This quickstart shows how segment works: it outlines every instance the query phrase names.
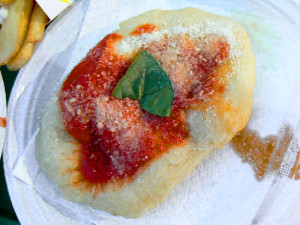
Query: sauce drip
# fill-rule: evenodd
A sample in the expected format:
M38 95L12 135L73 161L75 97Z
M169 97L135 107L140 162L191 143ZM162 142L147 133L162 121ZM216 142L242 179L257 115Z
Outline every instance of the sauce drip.
M132 60L116 54L114 50L114 44L123 37L116 34L109 34L100 43L91 50L83 61L75 67L64 82L60 93L59 100L66 129L81 145L81 153L80 172L86 182L104 185L111 180L131 179L140 168L169 150L172 146L182 144L188 137L188 131L184 111L191 105L187 103L182 104L184 96L175 96L177 100L173 102L173 108L170 117L160 117L149 113L141 109L138 102L128 98L121 100L113 97L112 93L118 82L126 72ZM206 66L205 71L211 71L228 57L229 45L219 44L223 47L217 48L220 53L214 55L212 60L205 60ZM206 80L212 81L211 77L200 69L204 74L201 81L205 84ZM145 28L137 27L137 33L145 32ZM197 63L202 66L203 62ZM202 100L199 97L198 102Z
M7 124L7 122L6 118L4 118L0 117L0 127L6 128Z
M300 148L297 144L296 148L298 149L298 152L296 160L293 168L292 169L290 176L291 179L299 180L300 178Z
M277 136L272 135L265 138L261 138L255 131L246 128L241 131L233 138L231 143L235 150L238 154L243 160L251 165L254 170L257 179L260 180L264 177L269 170L275 171L279 169L283 160L283 158L292 140L293 136L290 127L286 127L280 130L280 134Z
M140 35L146 33L151 33L156 29L158 28L154 25L150 24L143 24L145 25L141 25L136 28L132 33L131 31L131 35Z

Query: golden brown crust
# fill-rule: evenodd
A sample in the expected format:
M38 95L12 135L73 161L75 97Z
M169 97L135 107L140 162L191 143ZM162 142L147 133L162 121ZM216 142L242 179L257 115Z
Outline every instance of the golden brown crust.
M15 56L23 44L26 38L28 26L30 19L31 12L33 4L33 0L16 0L9 6L9 10L7 18L6 18L2 27L2 31L0 35L0 65L6 64L11 58Z
M14 2L16 0L0 0L0 4L10 4Z
M31 43L34 43L39 42L42 40L45 29L46 26L49 21L49 19L45 12L43 10L39 5L40 4L35 3L31 17L28 32L27 41Z
M63 122L57 96L53 97L47 104L41 122L41 126L36 145L36 153L42 168L45 172L60 188L62 194L67 200L84 203L98 209L104 210L112 214L128 217L138 217L148 212L158 204L166 199L171 190L177 186L182 179L189 175L196 166L214 150L220 148L225 144L239 131L246 125L251 113L253 92L255 76L255 62L249 39L245 31L237 24L226 18L207 13L197 9L184 9L176 11L170 11L154 10L124 22L120 24L121 30L117 31L128 39L124 38L128 43L136 40L128 36L137 26L147 23L153 24L160 28L160 31L175 32L173 28L180 26L186 28L193 26L201 32L209 33L216 32L219 36L226 35L231 44L230 61L217 69L216 73L225 78L220 81L225 83L226 88L224 93L215 95L195 108L189 110L186 114L191 138L181 146L174 147L161 157L151 162L137 174L132 182L128 182L120 187L117 182L111 182L104 192L95 185L84 182L78 169L80 165L80 146L66 131ZM122 49L122 45L126 47L126 43L120 43L119 50L121 54L134 55L137 49ZM221 27L226 26L231 31L227 35L226 30L211 29L212 24L221 24ZM236 41L235 46L230 41Z
M30 43L26 41L25 42L18 52L7 64L7 68L11 71L16 71L18 70L24 65L28 62L32 55L34 50L34 43Z

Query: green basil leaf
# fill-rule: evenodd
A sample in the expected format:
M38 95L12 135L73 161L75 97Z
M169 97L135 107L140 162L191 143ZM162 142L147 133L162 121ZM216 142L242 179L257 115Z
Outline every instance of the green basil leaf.
M143 96L143 97L140 102L141 108L142 108L151 113L157 115L162 116L169 117L171 113L171 106L173 99L173 93L172 89L164 88L152 94Z
M170 116L171 112L171 108L174 97L174 93L173 88L168 76L151 54L143 49L140 53L132 63L126 73L119 82L116 87L113 93L113 96L120 99L124 99L126 97L136 100L140 100L141 107L147 111L153 114L161 116Z

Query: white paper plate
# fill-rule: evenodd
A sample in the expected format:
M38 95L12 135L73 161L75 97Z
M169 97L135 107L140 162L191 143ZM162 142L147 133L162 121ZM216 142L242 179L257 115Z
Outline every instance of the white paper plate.
M0 73L0 120L1 120L5 118L6 120L6 97L4 85L1 72ZM0 159L1 157L3 148L5 137L5 132L6 128L0 126Z
M114 217L97 210L92 220L88 213L93 210L76 215L65 209L64 205L57 205L51 196L56 190L43 197L32 187L36 178L30 179L31 166L26 166L25 160L21 156L31 144L32 138L37 131L43 105L46 101L55 91L65 74L86 54L88 49L95 45L105 35L116 29L119 22L153 8L172 9L194 6L221 15L230 16L239 21L250 31L250 35L254 50L258 52L262 46L266 50L257 63L259 67L256 85L254 113L263 110L258 107L264 104L274 109L274 115L264 119L263 123L249 124L258 128L262 128L262 134L276 133L283 122L298 123L300 118L300 107L295 101L291 101L291 96L299 101L300 97L298 89L300 82L298 73L300 53L299 39L300 9L299 4L292 0L273 1L239 1L173 0L125 0L97 1L92 1L79 1L53 23L49 26L42 43L37 48L30 62L20 71L11 94L8 110L8 127L4 155L5 171L9 192L16 212L22 224L135 224L206 224L210 225L219 224L242 225L251 223L258 211L260 206L274 181L274 176L267 177L263 182L257 182L250 167L242 162L228 145L221 151L216 151L203 163L171 194L167 201L163 203L149 214L137 220ZM297 203L291 201L291 196L280 193L275 206L265 213L264 218L260 224L272 224L275 220L277 225L294 224L300 224ZM94 6L95 2L103 11L98 14L89 14L83 21L83 16L86 8ZM275 79L272 73L266 69L270 67L282 69L282 75L287 77L283 83L281 77ZM288 192L299 193L300 189L299 183L293 183L287 186L283 186ZM257 21L261 19L261 26L255 27L246 22L250 19ZM261 85L271 79L273 85L262 88ZM269 31L269 20L273 20L275 25ZM74 203L74 208L81 209L82 205ZM268 46L268 43L275 43L279 46ZM280 35L274 39L273 31ZM259 35L268 31L270 35ZM210 165L213 158L215 166ZM94 26L91 33L90 25ZM52 73L46 72L51 68ZM70 65L66 64L70 58ZM201 170L206 171L200 175ZM276 21L282 25L276 25ZM289 51L283 51L286 47ZM250 30L258 28L257 31ZM264 22L264 18L269 19Z

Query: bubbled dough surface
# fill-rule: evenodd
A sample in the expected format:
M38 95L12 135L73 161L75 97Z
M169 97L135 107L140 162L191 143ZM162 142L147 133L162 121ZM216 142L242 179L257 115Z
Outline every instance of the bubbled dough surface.
M231 72L226 67L218 69L220 73L230 73L224 97L218 96L194 109L187 112L187 119L190 131L191 140L187 140L183 145L173 148L167 153L147 165L142 172L138 173L133 181L119 188L113 183L109 184L105 192L100 192L95 196L89 191L76 187L72 183L75 173L67 173L78 166L78 159L80 152L80 145L66 132L61 114L57 96L52 97L46 105L42 118L40 131L37 138L36 155L44 172L60 187L61 194L68 200L87 204L98 209L104 210L114 215L120 215L126 217L138 217L146 213L166 199L170 191L179 184L182 179L188 176L197 165L208 156L210 152L221 147L232 139L235 134L246 126L251 113L255 75L255 61L248 36L241 26L226 18L208 13L201 10L189 8L181 10L167 11L159 10L149 11L144 14L121 23L119 33L125 36L130 34L139 25L149 23L156 25L161 29L167 29L180 25L186 26L198 24L200 28L205 25L207 18L216 22L228 23L237 28L235 32L239 47L243 49L242 53L232 61Z

